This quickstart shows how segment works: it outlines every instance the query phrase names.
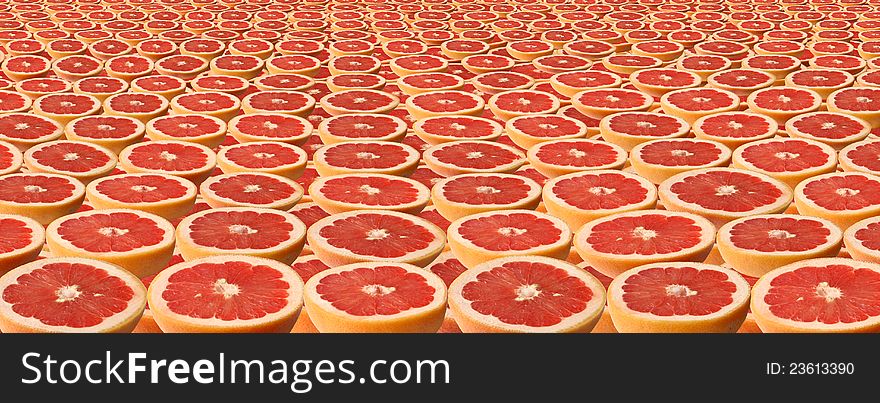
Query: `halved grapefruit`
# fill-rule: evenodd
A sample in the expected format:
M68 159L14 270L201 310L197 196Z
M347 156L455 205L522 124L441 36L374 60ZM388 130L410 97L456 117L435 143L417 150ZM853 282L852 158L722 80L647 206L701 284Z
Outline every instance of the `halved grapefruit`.
M833 222L843 229L847 228L860 220L880 214L880 177L870 174L858 172L844 172L819 175L803 180L795 189L795 206L800 214L823 218Z
M101 261L89 259L64 257L42 259L19 267L5 274L0 280L0 330L4 333L130 333L142 315L146 302L146 290L137 277L115 265Z
M119 155L119 167L129 173L164 173L185 178L198 185L207 178L216 166L216 154L210 149L205 146L178 141L148 141L134 144L122 150Z
M446 286L437 275L410 264L389 262L365 262L341 266L317 273L307 283L305 289L305 303L309 317L319 331L325 333L436 333L443 322L446 310Z
M14 173L0 176L0 213L24 216L35 220L45 227L56 219L71 213L80 208L85 196L85 186L78 180L66 175L43 173Z
M654 98L647 94L632 89L612 88L604 89L592 89L583 91L573 95L571 101L573 106L580 112L585 115L595 119L601 119L606 116L620 112L626 112L647 111L654 102Z
M880 291L875 287L880 279L880 265L841 258L821 258L804 260L781 267L760 278L752 288L751 311L758 326L764 333L815 332L877 332L880 328Z
M405 136L407 128L406 122L395 116L380 114L345 114L323 119L318 126L318 133L324 144L331 144L348 141L400 141Z
M571 140L557 140L540 143L529 149L527 153L527 157L529 164L546 177L551 178L570 173L589 170L619 169L623 167L627 160L627 152L622 148L614 144L596 140L586 139L573 139Z
M635 174L613 170L594 170L568 174L556 177L546 182L542 192L544 207L548 213L565 221L573 232L584 224L595 219L621 212L651 209L655 208L657 200L656 187L647 180Z
M787 209L792 200L792 191L786 184L765 174L732 168L706 168L681 173L673 176L660 184L658 188L659 199L667 210L695 213L707 218L717 227L737 218L758 214L781 213Z
M538 114L551 114L556 112L561 106L559 99L553 95L545 92L530 90L512 90L496 94L491 97L487 103L494 116L503 121L507 121L519 116Z
M397 176L372 173L374 174L344 174L317 178L309 187L309 194L314 202L327 212L333 214L349 211L369 209L398 211L413 214L420 212L431 199L430 189L416 180Z
M85 184L97 178L108 175L116 167L117 159L115 154L106 148L86 142L58 140L42 143L28 149L23 156L24 165L31 172L62 174L78 179Z
M506 210L502 211L492 211L465 216L453 222L447 231L449 247L461 263L470 268L493 259L514 256L533 255L564 259L568 256L571 244L572 233L564 221L551 215L528 210Z
M49 118L38 115L26 113L3 113L0 117L0 140L4 141L13 145L23 152L35 145L60 139L63 134L63 126L57 122Z
M730 269L701 263L652 263L629 270L616 277L608 287L608 308L615 328L622 333L735 333L745 320L749 305L749 285L741 275Z
M186 93L175 96L171 101L169 105L171 111L175 114L200 114L218 118L223 121L227 122L239 113L239 109L247 113L246 106L250 98L246 97L245 99L240 101L237 97L223 92L213 91L207 92L198 92ZM308 96L303 94L304 98Z
M23 162L23 153L11 143L0 141L0 176L11 174L17 172L21 169Z
M522 176L512 174L490 173L477 173L475 174L460 174L440 180L431 188L431 199L435 208L446 220L453 221L465 216L484 212L517 209L534 210L540 202L541 186L532 180Z
M213 256L176 264L161 272L152 280L148 294L150 309L157 324L165 333L289 333L302 310L303 282L288 265L267 259L243 256Z
M698 139L678 138L653 140L634 146L630 153L630 163L634 172L656 184L661 183L670 177L685 171L696 169L724 166L728 166L732 154L729 148L723 144L715 141Z
M233 118L227 123L228 134L243 143L257 141L277 141L297 145L303 145L312 134L314 125L303 117L279 113L253 113L255 114L240 115Z
M202 145L212 149L223 143L227 130L226 122L214 116L189 113L191 114L179 114L160 116L150 120L146 125L146 137L152 140L179 140Z
M419 162L420 154L416 149L405 144L387 141L349 141L320 147L314 154L313 159L315 168L322 177L351 173L379 173L402 176L407 176L415 170Z
M400 101L395 95L376 90L358 89L356 90L348 90L330 94L320 99L320 103L322 108L331 115L353 114L357 113L366 114L387 113L397 107Z
M711 88L692 88L672 91L663 95L660 100L661 109L668 114L682 118L691 125L701 117L719 113L737 110L740 104L740 100L738 95L726 90Z
M32 109L34 113L51 119L62 125L65 125L74 119L79 117L98 114L101 109L101 102L94 96L82 94L62 93L57 94L46 94L33 101Z
M422 119L435 116L464 115L473 116L478 116L482 114L485 106L485 101L481 97L471 93L454 90L446 90L419 94L410 97L406 99L405 104L407 110L411 115L417 119Z
M298 183L291 179L274 174L254 172L240 172L211 176L199 185L199 193L206 202L214 208L225 207L251 207L287 210L294 206L303 196L304 190Z
M661 210L645 210L619 213L591 221L581 227L575 235L573 245L583 260L600 272L610 277L614 277L623 272L637 266L648 263L678 261L703 261L711 250L715 234L715 227L706 219L694 214Z
M506 173L513 172L525 163L525 156L518 150L511 146L495 142L485 141L463 140L438 144L430 147L423 154L424 163L434 172L447 177L465 173Z
M748 97L746 101L750 111L768 116L777 121L780 125L784 125L789 119L805 113L813 112L819 109L822 102L821 96L814 91L808 89L791 87L768 87L752 92Z
M864 172L871 174L880 175L880 140L867 140L854 143L846 147L839 152L839 166L844 171Z
M857 260L876 263L880 263L880 231L880 224L878 224L880 217L871 217L860 221L852 225L844 232L843 239L848 254L853 258Z
M157 94L144 92L132 92L130 93L122 93L113 95L105 99L103 103L104 113L110 115L131 117L137 119L146 124L150 120L166 113L169 106L169 101L163 96Z
M771 117L761 114L745 112L725 112L702 117L692 124L692 131L697 138L702 139L716 141L725 145L732 150L753 141L771 138L777 135L779 124Z
M291 264L301 252L305 241L306 225L291 213L268 209L241 207L223 207L210 209L194 213L181 220L176 229L177 246L183 258L188 261L210 256L227 255L242 255L265 258Z
M844 113L820 111L798 115L788 120L785 126L785 131L789 136L813 140L829 145L836 150L840 150L848 145L865 139L871 132L872 128L870 123L858 117Z
M690 131L690 126L684 119L671 115L649 112L619 112L602 118L599 125L600 132L604 140L617 145L628 151L640 144L652 140L666 138L676 138L686 136Z
M505 127L506 133L515 144L527 150L537 144L554 140L584 138L587 134L587 127L583 122L567 116L561 115L528 114L515 117L507 121Z
M303 149L294 145L277 141L253 141L224 147L217 153L217 165L223 173L252 172L258 172L278 175L294 180L300 177L305 170L308 156Z
M47 244L53 255L61 257L77 257L97 259L120 266L138 277L154 274L166 266L173 253L175 243L174 236L174 229L168 221L154 214L130 209L107 209L86 211L63 216L48 225L46 231Z
M331 267L360 262L383 262L408 263L423 267L435 259L443 250L446 237L440 228L426 220L409 214L391 211L371 210L362 210L335 214L317 221L307 231L308 244L321 261Z
M0 276L13 269L37 259L42 250L45 239L45 231L40 223L30 218L24 216L0 213Z
M85 191L90 205L96 209L114 209L125 208L148 212L157 215L170 221L184 216L193 208L198 192L196 186L191 182L181 178L164 174L120 174L97 179L89 183Z
M837 166L837 157L836 152L832 147L817 141L798 138L775 138L750 142L740 147L733 153L732 167L765 174L781 181L793 189L803 180L817 175L834 172Z
M455 319L463 332L470 333L500 332L507 333L533 332L550 333L589 333L599 320L605 305L605 292L603 286L595 277L575 266L560 260L538 256L518 256L491 260L464 272L451 285L449 291L449 303Z
M779 267L806 259L824 257L835 257L839 253L843 236L840 229L830 221L818 218L791 214L772 214L745 217L729 222L720 228L717 237L717 247L725 263L742 274L753 277L759 277Z
M420 138L431 145L461 140L494 140L501 136L505 128L495 120L481 117L467 116L435 116L417 120L412 126L413 132Z

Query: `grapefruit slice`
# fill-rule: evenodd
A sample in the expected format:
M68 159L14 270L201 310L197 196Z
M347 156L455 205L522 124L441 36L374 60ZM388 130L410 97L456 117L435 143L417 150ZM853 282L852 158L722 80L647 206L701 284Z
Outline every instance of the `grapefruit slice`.
M289 266L269 259L241 256L213 256L176 264L161 272L152 280L148 294L150 309L157 324L165 333L289 333L302 310L303 282Z
M141 92L155 94L161 96L169 101L178 95L183 94L187 87L187 82L176 77L159 75L151 75L133 79L130 84L131 92Z
M17 173L0 176L0 213L19 215L33 219L45 226L58 218L71 213L80 208L85 196L85 187L81 182L70 176L44 173Z
M676 61L675 68L692 72L700 76L704 83L707 81L708 77L716 73L730 69L732 65L731 61L725 57L714 55L685 55Z
M608 289L608 307L614 327L621 333L735 333L746 319L749 305L749 285L740 274L722 267L698 263L652 263L635 268L620 275L613 280Z
M654 102L654 97L636 90L617 88L608 88L606 89L592 89L583 91L573 95L571 100L572 106L584 115L596 119L601 119L606 116L620 112L626 112L647 111Z
M200 92L210 92L214 91L227 93L236 96L241 96L249 89L250 82L240 77L233 76L211 75L202 75L190 80L190 84L195 91Z
M840 151L839 156L839 163L840 167L843 171L856 172L862 172L876 175L880 173L880 141L874 140L866 140L851 144Z
M397 107L400 101L395 95L376 90L359 89L357 90L349 90L333 93L323 97L320 101L321 107L332 116L358 113L365 114L380 114L387 113Z
M406 99L405 104L406 109L415 119L423 119L428 117L457 115L478 116L482 114L485 106L485 102L482 97L468 92L453 90L439 91L427 93L417 94Z
M683 137L690 133L690 126L687 121L677 116L650 112L620 112L602 118L599 125L600 132L604 140L617 145L628 151L641 144L651 140Z
M784 78L786 86L795 87L806 88L817 92L825 99L835 91L843 88L853 86L855 79L852 74L844 71L836 70L814 69L805 69L792 72Z
M185 261L190 261L210 256L227 255L243 255L271 259L290 265L301 252L305 241L306 226L291 213L266 209L239 207L226 207L210 209L194 213L181 220L176 229L177 246Z
M214 91L208 92L200 92L186 93L175 96L170 103L170 110L175 114L200 114L215 117L225 122L227 122L239 113L239 108L247 114L246 104L251 99L246 97L242 102L235 96L226 93Z
M541 143L529 149L527 155L529 164L546 177L552 178L571 173L588 170L621 169L627 161L627 152L622 148L614 144L601 141L586 139L573 139L571 140L555 140Z
M516 117L535 114L551 114L556 112L561 106L559 99L553 95L545 92L530 90L513 90L493 95L488 101L488 105L495 117L503 121L507 121Z
M0 141L0 176L11 174L19 171L23 163L23 157L22 152L11 143Z
M523 40L519 41L514 41L507 43L506 48L507 52L515 59L523 61L531 61L540 57L549 55L553 53L554 48L551 44L537 40Z
M180 54L178 55L166 56L156 61L154 66L156 72L160 74L177 77L187 81L192 80L200 74L208 70L209 64L208 60L197 56Z
M85 184L97 178L108 175L116 166L117 160L116 155L106 148L86 142L58 140L42 143L28 149L23 156L24 165L31 172L62 174L78 179Z
M619 74L627 76L639 70L660 67L663 63L660 59L649 56L644 56L623 54L621 55L611 55L602 59L602 66L609 71Z
M255 141L223 147L217 155L217 165L223 173L258 172L279 175L294 180L300 177L305 170L308 157L306 153L302 148L286 143L275 141Z
M542 196L545 208L550 215L563 219L574 232L584 224L598 218L621 212L655 208L657 200L656 187L647 180L637 175L625 172L612 170L594 170L563 175L551 179L545 183Z
M152 140L179 140L202 145L210 148L214 148L222 144L225 139L227 128L226 122L213 116L196 114L177 114L173 115L160 116L149 121L146 126L146 137Z
M480 74L471 79L471 84L478 90L486 94L493 95L507 91L527 89L531 87L535 84L535 80L530 76L520 73L505 71L503 72L493 72Z
M685 52L685 46L675 42L663 40L645 40L634 43L630 50L633 55L654 57L659 59L664 62L671 62L676 60Z
M61 93L69 92L73 89L73 85L69 82L58 78L33 78L17 82L14 85L15 92L7 91L3 93L4 97L4 104L7 100L11 101L9 105L3 105L4 109L11 109L10 112L18 112L27 111L32 105L32 101L46 94ZM15 101L14 97L21 98Z
M537 69L548 73L555 74L566 72L586 70L592 66L593 62L589 59L574 55L547 55L532 60L532 63Z
M769 273L758 280L752 289L751 310L757 324L764 333L798 332L821 333L840 332L877 332L880 328L880 313L878 291L874 285L880 280L880 265L841 258L821 258L801 261L784 266Z
M131 117L137 119L146 124L150 120L166 113L169 106L169 101L164 97L158 94L143 92L133 92L112 95L104 100L103 105L105 114Z
M529 149L533 146L540 143L553 140L584 138L587 134L587 126L579 120L563 115L538 115L529 114L515 117L506 122L505 131L513 142L524 149Z
M344 74L332 75L326 79L326 83L329 89L333 92L337 92L349 90L365 89L380 90L384 88L387 81L384 77L375 74L345 73Z
M448 142L463 140L483 140L492 141L501 136L504 131L504 127L496 121L488 118L469 116L436 116L417 120L412 126L413 133L430 145L435 145Z
M178 141L150 141L131 145L123 150L119 155L119 167L127 173L163 173L181 177L189 180L198 185L207 178L216 166L216 156L214 152L205 146Z
M240 115L233 118L227 123L228 135L243 143L257 141L277 141L297 145L303 145L312 134L313 124L306 119L301 117L279 113L253 113L255 114Z
M449 304L456 321L464 333L529 333L533 332L550 333L589 333L599 320L605 305L605 291L600 282L587 272L563 261L539 256L518 256L491 260L465 272L454 281L449 289Z
M405 144L386 141L359 141L355 142L343 142L321 147L315 153L313 157L315 168L322 177L351 173L377 173L401 176L407 176L415 170L419 162L420 156L419 152L412 147Z
M406 122L395 116L379 114L345 114L323 119L318 127L318 133L323 143L328 145L348 141L389 141L396 142L402 140L406 134L407 126Z
M138 278L115 265L97 260L65 257L61 258L47 258L23 265L5 274L0 280L0 330L4 333L130 333L142 315L146 302L146 290Z
M174 236L174 229L168 221L154 214L130 209L107 209L81 212L63 216L47 226L46 233L47 245L54 256L97 259L120 266L138 277L142 277L154 274L166 266L173 253L175 243Z
M860 220L880 214L880 177L860 172L844 172L819 175L804 180L795 189L795 205L799 214L823 218L833 222L840 228L847 228Z
M683 89L669 92L663 95L660 100L661 109L666 113L684 119L687 123L692 125L695 121L701 117L719 113L737 110L739 108L740 100L738 95L732 92L724 90L711 88L694 88L690 89Z
M433 261L443 250L446 237L440 228L426 220L409 214L391 211L371 210L361 210L335 214L317 221L307 230L307 240L315 255L328 266L335 267L353 263L372 262L407 263L422 267Z
M31 78L43 77L50 71L51 65L50 61L41 56L27 55L21 55L3 59L0 65L0 69L8 79L16 82Z
M369 209L376 210L389 210L415 214L421 211L431 199L430 191L426 186L415 180L396 176L381 174L345 174L318 178L309 186L309 193L313 201L325 211L332 214L349 211Z
M97 179L88 184L86 188L86 195L90 205L96 209L114 209L125 208L148 212L157 215L170 221L184 216L192 209L198 193L195 185L184 179L166 174L120 174Z
M765 174L783 182L791 188L795 188L803 180L817 175L834 172L837 166L837 158L836 151L828 145L813 140L794 138L774 138L751 142L740 147L734 152L732 167Z
M437 181L431 189L431 199L436 210L447 220L453 221L466 216L485 212L517 209L534 210L540 202L541 186L532 180L522 176L511 174L500 174L478 173L457 175Z
M655 184L661 183L670 177L689 170L725 166L729 164L732 153L728 147L721 143L709 140L679 138L677 139L663 139L653 140L634 146L630 153L630 162L634 172Z
M126 81L118 78L95 76L97 77L89 77L78 80L72 86L74 93L88 95L92 96L103 102L108 97L115 94L121 93L127 90L129 85Z
M744 144L759 140L766 139L776 136L780 125L773 119L767 115L745 112L724 112L698 118L691 127L695 136L700 139L715 141L723 144L733 150Z
M758 214L781 213L787 209L792 200L792 190L782 182L765 174L730 168L707 168L680 173L671 177L658 186L659 198L665 208L669 210L695 213L707 218L717 227L737 218Z
M456 75L445 73L419 73L405 76L398 79L396 83L402 92L407 95L416 95L421 93L448 90L460 90L465 84L464 79Z
M37 115L26 113L3 113L0 117L0 141L8 142L16 147L21 151L25 151L33 146L47 142L60 139L63 134L63 126L49 118Z
M16 91L8 91L4 90L0 91L0 113L6 114L9 113L19 113L28 111L32 105L32 98L36 98L29 94L25 94L20 87L16 87ZM43 87L43 79L39 79L39 87ZM53 80L50 84L46 84L51 86L54 82ZM68 88L66 85L64 88Z
M702 82L701 77L695 73L685 70L679 70L668 68L653 68L647 69L639 70L631 74L629 78L631 84L637 89L651 96L659 97L669 92L676 90L690 88L699 86Z
M496 258L532 255L564 259L568 256L571 244L572 234L565 222L551 215L528 210L506 210L504 211L491 211L467 216L452 222L447 231L449 247L462 264L469 268L474 268L480 264Z
M871 217L860 221L850 226L845 232L843 236L843 241L846 247L846 250L851 257L857 260L876 263L880 263L880 243L877 242L880 240L879 224L880 218L876 217Z
M446 310L446 287L439 276L410 264L386 262L365 262L341 266L317 273L307 283L305 289L306 310L315 327L322 333L435 333L443 323Z
M556 74L550 78L549 82L553 89L565 96L571 97L582 91L591 89L616 88L622 84L622 79L618 76L609 72L594 70L565 72Z
M42 96L34 101L32 107L34 113L51 119L62 125L65 125L74 119L79 117L98 114L101 109L101 103L97 98L90 95L80 94L62 93L64 94L47 94Z
M807 259L823 257L835 257L839 253L843 236L840 229L830 221L818 218L789 214L774 214L744 217L726 224L719 229L717 240L717 247L726 264L746 276L759 277L784 265Z
M746 100L750 111L768 116L777 121L780 125L784 125L789 119L805 113L813 112L819 109L822 99L820 95L814 91L802 88L786 87L771 87L757 90L751 93Z
M416 55L395 57L389 61L389 66L392 72L398 76L403 77L408 75L421 73L442 72L446 71L449 64L446 59L437 56L426 54L421 55Z
M224 207L252 207L287 210L294 206L303 196L304 190L298 183L291 179L268 173L244 172L212 176L200 184L198 191L207 204L215 208Z
M871 133L872 127L868 122L858 117L843 113L827 112L822 111L802 114L786 121L785 130L789 136L813 140L827 144L836 150L840 150L848 145L865 139Z
M431 170L444 177L448 177L466 173L509 173L515 171L525 163L525 156L514 147L499 143L486 141L463 140L438 144L430 147L423 154L424 162Z
M212 59L209 63L209 70L212 74L219 75L230 75L239 77L250 80L258 76L265 66L265 61L258 57L251 55L244 55L226 54Z
M744 98L756 91L770 87L776 82L776 77L772 74L763 70L745 69L731 69L712 74L707 79L707 83L709 87L725 90ZM774 102L768 102L770 106Z
M45 239L45 232L42 225L33 219L18 215L0 214L0 260L0 276L17 267L37 259L42 250Z
M715 236L715 228L709 220L695 214L662 210L642 210L614 214L591 221L582 226L575 234L573 245L585 262L604 275L613 278L637 266L662 262L702 262L711 251Z

